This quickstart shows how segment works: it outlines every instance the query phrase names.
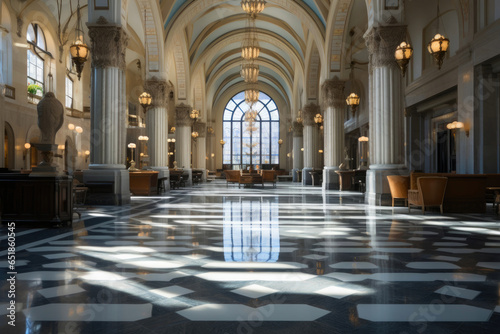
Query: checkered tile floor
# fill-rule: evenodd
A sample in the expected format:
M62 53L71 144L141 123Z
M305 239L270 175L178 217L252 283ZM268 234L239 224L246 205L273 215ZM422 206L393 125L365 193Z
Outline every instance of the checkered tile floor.
M500 226L495 215L441 215L437 213L409 214L406 208L375 207L365 205L362 194L330 191L288 183L278 183L277 187L242 189L213 182L191 188L174 190L162 197L133 197L131 205L122 207L92 207L84 210L81 219L68 228L25 227L17 223L17 325L14 329L6 324L7 293L0 294L1 333L325 333L445 333L497 332L500 324L499 287ZM0 240L1 291L7 292L6 274L7 270L6 228L3 224Z

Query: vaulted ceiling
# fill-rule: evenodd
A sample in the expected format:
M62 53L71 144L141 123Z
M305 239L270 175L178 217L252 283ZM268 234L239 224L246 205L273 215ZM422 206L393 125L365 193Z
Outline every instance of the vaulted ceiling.
M242 9L240 0L217 1L213 0L178 0L174 1L162 0L160 4L164 20L164 36L166 36L166 50L171 52L171 59L175 65L169 68L169 76L175 76L178 82L184 82L177 89L178 99L198 100L187 90L196 85L192 80L202 80L208 107L229 87L242 83L239 73L241 62L241 42L245 35L247 23L247 15ZM318 50L320 55L324 54L324 45L330 0L307 0L303 1L285 0L268 0L264 11L257 16L256 25L257 36L261 49L261 54L257 62L260 67L259 81L271 87L290 103L298 80L303 82L309 63L310 49Z

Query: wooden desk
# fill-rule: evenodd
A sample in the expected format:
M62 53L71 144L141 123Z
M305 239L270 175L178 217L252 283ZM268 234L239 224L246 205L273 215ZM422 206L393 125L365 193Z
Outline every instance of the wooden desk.
M157 194L158 176L159 172L155 171L143 171L139 172L130 172L130 192L137 196L137 195L148 196Z
M352 186L352 178L355 174L355 171L351 170L336 170L335 173L337 173L339 176L340 191L344 191L351 190Z

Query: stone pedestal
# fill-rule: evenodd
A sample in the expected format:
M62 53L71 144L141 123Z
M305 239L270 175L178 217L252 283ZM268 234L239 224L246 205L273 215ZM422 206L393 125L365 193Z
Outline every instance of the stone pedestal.
M32 169L32 172L30 173L30 177L54 177L60 175L57 165L53 163L53 158L55 153L57 153L57 145L53 144L32 144L41 154L42 160L40 164Z
M410 174L408 169L403 165L395 165L392 169L388 168L390 166L382 166L381 165L382 169L377 169L371 166L366 175L366 201L371 205L382 205L387 206L392 205L392 198L387 178L388 175L399 175L406 176Z

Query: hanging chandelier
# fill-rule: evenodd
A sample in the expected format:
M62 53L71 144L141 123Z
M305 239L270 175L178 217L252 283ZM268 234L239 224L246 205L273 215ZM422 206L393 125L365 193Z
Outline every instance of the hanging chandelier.
M241 3L243 10L253 18L255 18L257 14L261 13L265 8L266 2L267 1L261 0L242 0Z
M439 0L438 0L437 4L437 8L436 29L437 33L428 45L428 49L429 53L433 56L435 61L438 66L438 69L441 69L445 55L449 47L450 41L446 37L439 33L439 21L440 17Z
M77 14L77 24L75 30L75 40L70 47L70 51L72 62L75 66L79 81L81 78L81 74L83 70L84 65L88 58L90 48L84 42L83 26L81 21L80 8L79 2L78 1Z
M249 110L245 112L245 115L244 120L247 122L251 122L255 121L256 118L258 114L258 112L254 110L250 109Z
M259 57L260 53L260 49L259 44L256 38L250 37L246 37L242 44L242 49L241 53L242 57L243 58L248 61L257 59Z
M259 101L259 90L254 88L250 88L245 90L245 102L251 106L255 103Z
M246 83L255 83L258 81L259 71L259 66L253 63L244 63L243 65L242 63L240 74Z
M314 116L314 121L318 127L321 127L323 122L323 116L319 113Z
M395 58L402 72L403 77L405 76L408 64L411 58L413 53L413 49L410 44L403 41L397 48L395 52Z
M199 133L197 131L193 131L191 134L192 138L195 140L199 137Z

